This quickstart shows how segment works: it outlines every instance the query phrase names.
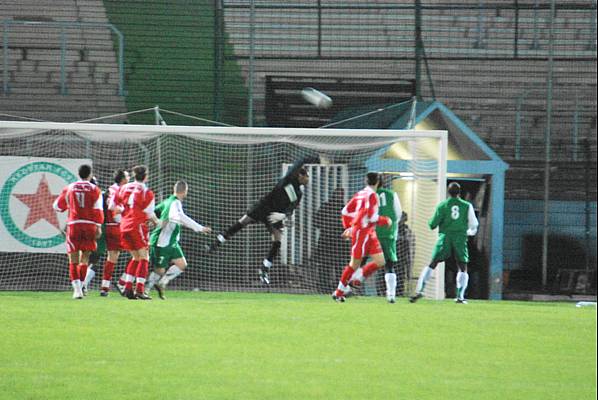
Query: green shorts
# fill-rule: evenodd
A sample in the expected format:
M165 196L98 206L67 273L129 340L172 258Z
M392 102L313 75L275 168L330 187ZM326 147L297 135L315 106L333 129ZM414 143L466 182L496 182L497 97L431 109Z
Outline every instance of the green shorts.
M378 238L383 251L384 257L386 262L398 262L397 251L397 239L382 238Z
M439 236L435 246L432 258L433 261L444 261L450 258L453 253L456 260L460 262L467 263L469 262L469 258L467 242L467 236L464 234L439 234Z
M184 258L184 254L179 244L165 247L150 246L150 261L151 265L155 268L167 268L170 264L171 260L180 258Z
M102 254L103 256L106 251L106 229L105 225L102 225L102 229L100 238L96 241L97 244L96 253L101 256Z

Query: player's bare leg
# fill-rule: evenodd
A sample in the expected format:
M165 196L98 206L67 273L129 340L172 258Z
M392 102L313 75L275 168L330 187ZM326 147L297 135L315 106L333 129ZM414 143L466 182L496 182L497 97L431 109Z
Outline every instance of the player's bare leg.
M433 272L440 261L434 261L430 263L430 265L425 267L419 276L416 288L416 291L414 295L410 297L410 303L414 303L418 300L423 297L423 293L425 285Z
M68 254L69 264L69 272L71 283L73 287L73 299L82 299L83 295L81 286L81 282L78 267L80 259L80 251L76 251Z
M160 298L164 300L166 299L165 294L165 289L168 284L174 279L184 272L187 265L186 259L183 257L172 260L173 263L162 277L156 284L155 287L158 292Z
M462 262L456 262L459 269L456 279L457 293L457 298L455 299L456 303L467 304L467 302L464 296L468 285L469 277L467 270L467 264Z

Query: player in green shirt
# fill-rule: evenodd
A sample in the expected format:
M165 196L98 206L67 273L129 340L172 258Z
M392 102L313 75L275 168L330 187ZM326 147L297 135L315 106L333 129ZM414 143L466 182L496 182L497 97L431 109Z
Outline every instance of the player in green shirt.
M423 291L426 283L437 264L450 258L454 254L459 270L456 280L457 288L457 297L456 302L466 304L464 296L468 283L469 277L467 271L467 265L469 258L467 244L467 237L476 235L479 224L474 211L472 204L460 198L461 187L457 182L451 182L448 187L449 198L443 201L438 205L432 218L429 222L430 229L439 228L439 236L432 257L432 262L424 268L418 280L415 295L409 299L413 303L423 296Z
M151 287L155 287L161 299L165 299L164 290L167 284L181 274L188 265L179 243L181 224L195 231L206 234L211 232L211 228L199 224L185 214L182 208L182 201L186 198L188 191L188 184L184 181L177 181L174 186L173 194L156 206L155 212L161 222L152 232L150 236L150 260L154 269L149 276L145 294L149 294Z
M379 199L379 215L389 217L392 222L390 226L376 226L376 232L383 251L386 262L385 267L386 296L389 303L395 303L397 280L395 266L398 260L397 253L398 226L402 213L401 203L396 192L388 188L380 187L377 191Z

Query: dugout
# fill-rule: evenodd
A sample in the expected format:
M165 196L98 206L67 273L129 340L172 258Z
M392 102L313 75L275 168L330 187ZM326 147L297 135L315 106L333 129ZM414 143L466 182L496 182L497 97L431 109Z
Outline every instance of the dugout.
M473 204L480 223L478 233L470 244L471 259L469 292L471 297L496 299L502 299L504 198L505 174L508 166L483 140L443 103L436 101L425 101L412 100L388 106L372 106L348 110L338 114L332 122L335 128L370 129L448 130L447 182L456 181L460 183L463 189L463 197ZM382 171L407 171L405 158L409 156L408 151L398 143L377 152L366 163L367 169ZM454 274L450 273L451 279L446 279L447 296L452 296L450 287L454 285ZM395 188L401 197L401 201L405 201L400 185ZM451 271L450 261L445 270Z

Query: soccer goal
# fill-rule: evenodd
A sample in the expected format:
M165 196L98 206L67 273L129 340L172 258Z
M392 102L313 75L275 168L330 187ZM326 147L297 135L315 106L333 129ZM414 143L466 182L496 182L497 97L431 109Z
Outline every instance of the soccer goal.
M27 122L0 122L0 290L68 290L64 239L61 233L67 216L53 212L51 204L63 186L76 179L78 165L90 162L100 186L105 190L112 182L113 170L143 164L149 167L149 187L155 192L157 201L167 198L178 179L189 183L189 196L183 203L187 215L218 232L243 216L247 209L271 190L292 162L301 156L315 156L319 162L306 165L311 178L299 207L287 222L280 252L271 271L271 284L265 287L258 278L258 268L270 247L270 236L262 224L249 225L212 254L206 254L202 248L214 238L183 229L181 244L189 265L187 270L170 288L227 291L268 291L294 293L331 293L337 284L340 273L350 258L350 244L341 239L342 227L340 213L344 203L363 186L366 172L377 171L384 174L386 186L398 192L404 215L399 227L397 274L399 279L398 294L410 294L421 269L429 262L437 234L426 227L437 203L445 197L447 141L447 131L392 130L294 129L266 128L160 126ZM429 298L444 298L444 270L440 266L427 287ZM383 294L382 272L363 288L365 295ZM117 272L121 270L128 259L127 255L121 257ZM101 270L104 257L93 268Z

